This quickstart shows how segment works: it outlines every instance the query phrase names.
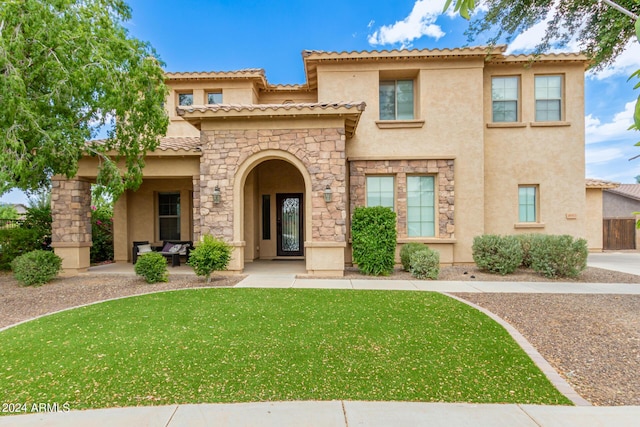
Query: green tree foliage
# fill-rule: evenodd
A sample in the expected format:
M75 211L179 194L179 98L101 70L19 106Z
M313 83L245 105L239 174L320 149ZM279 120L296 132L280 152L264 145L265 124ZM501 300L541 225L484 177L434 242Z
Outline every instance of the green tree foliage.
M396 213L387 207L376 206L372 207L356 207L353 213L352 222L352 243L353 259L361 272L367 275L388 275L393 271L395 260L395 253L397 242L396 219Z
M99 156L101 165L97 183L105 185L116 197L126 188L137 188L141 181L144 153L157 147L159 136L166 132L168 121L163 105L167 93L163 71L150 45L129 36L122 23L131 18L131 10L123 0L3 0L0 4L0 125L0 194L13 187L32 191L44 185L53 173L74 177L83 152ZM117 118L105 143L85 143L95 135L98 127L111 121L110 117ZM125 167L123 177L115 164L121 160Z
M5 219L17 219L19 215L16 209L13 205L1 204L0 205L0 220Z

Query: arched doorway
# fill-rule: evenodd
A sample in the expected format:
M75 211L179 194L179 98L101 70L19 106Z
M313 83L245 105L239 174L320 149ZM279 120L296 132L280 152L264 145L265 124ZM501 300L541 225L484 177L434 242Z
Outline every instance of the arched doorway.
M243 188L243 201L244 207L243 226L245 246L244 255L245 261L277 259L303 259L305 254L304 248L306 235L305 230L306 217L305 212L305 199L306 187L305 180L298 166L282 158L265 158L255 164L248 172Z

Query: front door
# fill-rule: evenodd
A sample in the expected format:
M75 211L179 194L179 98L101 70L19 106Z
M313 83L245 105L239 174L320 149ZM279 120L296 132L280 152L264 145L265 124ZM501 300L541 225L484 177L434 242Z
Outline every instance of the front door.
M277 210L277 256L301 256L304 254L303 247L303 218L302 214L303 210L301 193L285 193L281 194L276 194Z

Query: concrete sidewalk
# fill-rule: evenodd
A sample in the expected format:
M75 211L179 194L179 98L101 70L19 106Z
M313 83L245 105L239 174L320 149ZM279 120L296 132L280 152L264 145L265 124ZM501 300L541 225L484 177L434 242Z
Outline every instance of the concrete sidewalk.
M50 427L103 426L145 426L149 427L250 426L297 427L302 426L329 427L380 426L408 426L453 427L460 426L489 427L571 427L609 426L624 427L638 426L640 418L640 407L578 407L502 404L428 403L410 402L303 401L299 402L282 402L182 405L106 409L63 413L47 413L0 417L0 427L46 426Z

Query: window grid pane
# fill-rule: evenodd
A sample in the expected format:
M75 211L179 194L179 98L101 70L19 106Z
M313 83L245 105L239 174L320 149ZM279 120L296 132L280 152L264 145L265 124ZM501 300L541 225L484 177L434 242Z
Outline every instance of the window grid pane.
M159 240L180 240L180 193L162 193L158 195L158 213L159 235Z
M523 186L519 188L519 222L537 222L536 213L536 196L537 188L530 186Z
M535 76L536 120L537 121L561 121L562 90L562 76Z
M517 109L518 111L519 89L519 77L492 77L492 102L493 122L516 122L518 119Z
M382 206L394 209L394 176L368 176L366 180L367 206Z
M435 201L434 176L409 176L407 179L407 216L408 236L413 237L431 237L435 236Z

